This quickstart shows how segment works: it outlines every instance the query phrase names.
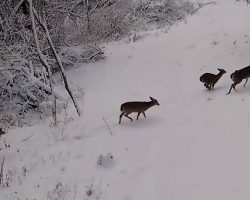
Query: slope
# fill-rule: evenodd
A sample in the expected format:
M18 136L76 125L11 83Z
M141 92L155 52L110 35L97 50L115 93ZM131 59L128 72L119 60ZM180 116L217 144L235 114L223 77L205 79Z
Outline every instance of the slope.
M248 154L250 147L249 123L250 113L247 109L250 105L249 85L245 88L241 85L237 86L238 90L226 96L231 84L230 73L249 64L250 43L249 8L244 3L231 0L216 0L217 4L205 7L185 21L172 26L170 30L166 29L147 32L145 38L134 43L122 41L105 45L107 59L103 62L87 65L69 72L69 77L73 84L83 87L85 94L80 104L83 111L83 117L72 120L68 115L67 122L56 128L50 127L47 122L35 126L12 130L5 136L5 143L10 144L12 148L6 148L0 152L5 155L5 171L13 179L10 183L10 187L1 189L0 199L111 199L131 200L136 199L150 200L154 199L197 200L224 199L231 200L248 199L250 195L250 161ZM156 98L161 105L146 111L147 117L131 122L124 117L120 126L118 122L120 104L126 101L138 100L147 101L149 96ZM217 84L214 91L207 91L199 81L199 76L206 72L217 73L216 67L224 68L227 72ZM98 155L112 152L114 158L101 167L96 164ZM103 116L112 130L112 136L103 120ZM94 192L89 196L85 193L90 189Z

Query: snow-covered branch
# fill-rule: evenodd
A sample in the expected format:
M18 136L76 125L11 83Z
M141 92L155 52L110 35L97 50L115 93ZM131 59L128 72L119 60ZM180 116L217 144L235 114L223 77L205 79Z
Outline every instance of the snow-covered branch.
M61 59L58 55L55 48L50 36L47 26L42 20L39 16L35 9L32 6L30 13L34 14L38 22L44 30L49 44L52 50L54 56L60 69L63 79L65 87L69 94L72 100L79 116L81 113L79 106L77 103L76 99L75 99L68 83L67 77L63 66L61 60ZM32 0L29 0L29 2L32 2ZM52 75L50 72L49 75L53 76ZM51 93L54 94L54 92ZM53 89L52 90L53 92Z
M57 123L56 116L56 99L54 91L54 85L52 79L52 74L51 69L48 63L41 50L37 35L36 27L35 22L33 10L34 10L32 2L32 0L27 0L29 4L29 11L31 19L32 25L32 29L34 37L37 50L40 59L43 65L46 69L48 73L50 85L51 90L51 94L53 98L54 105L52 111L55 123L55 124Z

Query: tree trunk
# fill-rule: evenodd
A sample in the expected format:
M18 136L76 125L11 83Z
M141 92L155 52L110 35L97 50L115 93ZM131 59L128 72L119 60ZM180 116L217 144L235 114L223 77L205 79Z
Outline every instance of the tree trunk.
M46 25L38 15L34 7L32 12L36 18L38 22L44 30L49 44L52 50L54 56L59 66L63 79L65 86L65 88L68 92L73 102L77 112L80 117L81 112L76 100L75 99L68 83L67 77L65 73L64 68L62 64L61 60L57 53L50 36L49 33L48 29ZM30 1L32 0L28 0Z
M39 42L38 40L36 28L34 16L33 9L32 0L27 0L29 4L29 9L32 25L32 29L36 45L36 46L41 62L46 69L48 73L51 90L51 92L53 99L53 101L54 105L52 109L52 114L54 119L55 125L57 124L56 113L56 99L54 91L54 85L52 79L52 75L51 70L48 63L43 54L40 48Z

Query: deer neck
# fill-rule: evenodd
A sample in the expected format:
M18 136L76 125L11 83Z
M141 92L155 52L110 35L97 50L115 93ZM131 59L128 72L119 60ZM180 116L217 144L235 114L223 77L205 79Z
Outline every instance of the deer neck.
M218 78L221 78L223 74L223 72L219 72L217 75Z
M154 102L153 101L149 101L148 103L147 101L147 109L153 106L154 106Z

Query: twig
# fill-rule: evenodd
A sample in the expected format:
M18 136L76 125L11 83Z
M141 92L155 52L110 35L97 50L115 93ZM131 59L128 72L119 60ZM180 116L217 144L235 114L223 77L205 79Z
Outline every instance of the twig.
M3 183L3 176L4 178L3 171L5 159L5 156L3 156L3 160L1 164L0 171L0 185L4 184Z
M203 7L207 5L214 4L218 4L215 2L207 2L209 3L205 3L201 5L197 8L192 11L191 10L191 14L193 14Z
M30 136L22 140L22 142L24 142L28 140L35 135L33 134L30 135Z
M112 131L109 125L104 117L102 118L108 128L111 135L112 137L112 134L113 136Z

